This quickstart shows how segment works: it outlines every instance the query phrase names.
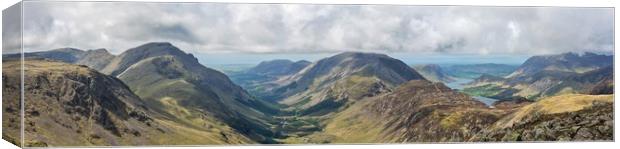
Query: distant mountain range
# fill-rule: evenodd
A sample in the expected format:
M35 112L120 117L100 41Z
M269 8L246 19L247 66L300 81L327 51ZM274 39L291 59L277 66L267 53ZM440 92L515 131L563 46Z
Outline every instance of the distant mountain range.
M611 57L587 53L582 55L564 54L557 56L533 57L521 66L491 64L446 66L428 65L409 67L401 61L383 54L356 52L345 52L313 62L282 60L266 61L246 70L225 74L200 64L194 56L166 42L151 42L129 49L118 55L112 55L103 49L86 51L68 48L25 54L25 79L26 119L25 133L27 146L147 145L177 145L284 143L377 143L491 141L613 140L613 67L610 62L599 62L592 59L607 61ZM19 144L19 97L21 69L20 55L3 55L3 139ZM443 84L456 76L478 76L465 90L454 90ZM505 100L488 107L471 95L487 96Z
M484 75L472 81L464 91L471 94L502 99L510 99L514 97L524 97L533 100L543 97L571 93L589 93L593 90L595 86L601 82L609 82L605 85L599 86L599 89L605 86L614 85L609 81L604 80L612 80L613 72L613 56L599 55L591 53L587 53L580 55L573 53L563 53L565 54L542 56L534 56L530 58L514 72L504 78Z
M602 68L613 65L613 56L596 54L587 52L583 54L571 53L567 53L552 55L534 56L528 59L512 73L506 77L511 78L515 78L521 76L526 76L534 74L541 71L550 71L567 72L582 73Z

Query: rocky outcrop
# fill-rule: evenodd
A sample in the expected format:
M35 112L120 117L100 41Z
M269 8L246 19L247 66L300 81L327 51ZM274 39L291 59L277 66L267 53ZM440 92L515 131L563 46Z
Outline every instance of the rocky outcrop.
M493 126L486 129L471 140L474 141L596 141L613 140L613 129L614 125L613 116L613 96L607 95L600 95L596 96L590 95L564 95L545 99L526 106L496 122Z
M25 146L75 144L99 144L97 141L83 139L96 139L92 136L97 136L97 139L105 139L108 144L123 144L121 138L131 137L136 140L147 140L138 136L144 133L149 129L154 130L158 128L151 117L146 113L147 109L140 98L134 94L118 79L101 74L90 68L53 61L25 60L25 65L29 66L24 71L24 84L25 120ZM8 61L3 63L3 78L7 80L18 79L19 75L13 71L19 68L19 61ZM2 93L7 92L12 88L18 88L19 83L6 83ZM17 107L4 107L4 112L15 113ZM7 94L6 98L20 98L16 95ZM9 99L9 103L15 102ZM139 129L134 127L144 127Z

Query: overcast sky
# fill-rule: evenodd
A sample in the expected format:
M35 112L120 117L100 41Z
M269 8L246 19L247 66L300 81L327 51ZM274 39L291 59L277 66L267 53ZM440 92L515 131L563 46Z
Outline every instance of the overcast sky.
M513 7L428 6L360 5L310 5L288 4L233 4L195 3L75 2L35 2L29 1L25 3L24 26L24 45L27 50L39 51L63 47L71 47L83 49L105 48L116 54L133 47L152 41L168 41L185 51L199 54L220 53L336 53L342 51L359 51L391 53L468 54L492 55L497 54L515 54L526 55L589 51L601 53L613 53L613 8Z

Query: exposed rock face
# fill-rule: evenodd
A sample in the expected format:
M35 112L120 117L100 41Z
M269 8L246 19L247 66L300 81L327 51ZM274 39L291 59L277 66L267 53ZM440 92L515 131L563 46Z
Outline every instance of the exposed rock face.
M76 145L99 144L96 140L102 139L111 144L132 144L120 138L131 138L136 141L146 140L137 136L149 129L154 130L158 127L153 122L151 117L144 112L146 110L140 98L134 94L118 79L104 75L88 68L64 63L49 61L27 60L25 64L24 85L25 119L25 146L50 145ZM19 61L8 61L3 64L3 76L4 80L19 79L19 73L15 73L14 69L19 69ZM18 88L20 83L6 83L5 89ZM4 112L13 113L19 111L13 108L4 107ZM20 98L15 95L10 95L6 98ZM4 100L9 103L20 101ZM139 129L134 127L144 127Z
M261 75L273 76L277 76L290 75L298 72L307 66L311 64L311 62L303 60L302 60L295 62L288 60L284 60L280 59L278 60L265 61L260 63L256 66L247 71L249 72L247 73L253 73Z
M592 141L613 140L613 96L607 95L591 96L593 95L563 95L541 100L530 105L526 106L496 122L493 127L489 127L472 139L472 141Z
M424 65L415 65L413 68L425 78L428 80L435 82L445 82L443 83L453 82L454 80L453 78L445 74L444 70L438 65L434 64L426 64Z

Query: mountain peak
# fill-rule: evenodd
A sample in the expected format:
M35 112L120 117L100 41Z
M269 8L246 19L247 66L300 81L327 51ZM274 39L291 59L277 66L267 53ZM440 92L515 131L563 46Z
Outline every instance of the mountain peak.
M95 53L106 54L110 54L108 50L104 48L100 48L98 49L93 49L86 51L89 52Z
M181 51L180 49L168 42L150 42L131 49L129 50L166 50L177 51Z
M337 58L352 58L356 59L371 58L390 57L384 54L375 53L369 52L344 52L339 54L338 54L332 57Z
M366 97L374 96L378 93L387 91L401 84L411 80L426 80L420 74L401 61L383 54L356 52L344 52L331 57L325 58L311 64L298 73L284 79L280 82L281 86L274 89L274 98L280 102L288 105L299 104L308 111L301 113L325 114L326 109L322 112L312 110L314 106L326 105L330 105L332 110L336 109L346 101L352 101ZM311 99L307 99L303 97L314 97ZM356 86L350 89L351 84ZM301 102L307 100L310 102Z
M149 42L142 45L143 46L174 46L169 42Z
M312 67L305 72L301 72L301 76L300 81L307 79L312 79L317 76L328 74L335 75L331 77L352 75L352 74L375 76L375 75L391 84L399 84L410 80L423 78L414 70L399 60L390 57L384 54L361 52L344 52L334 56L317 61ZM393 73L395 74L388 74Z
M150 42L128 50L119 55L118 57L111 61L109 65L101 71L114 76L118 75L125 70L132 64L134 64L139 61L153 57L162 56L168 55L173 56L192 64L198 65L197 59L192 55L184 52L178 48L171 44L167 42Z

